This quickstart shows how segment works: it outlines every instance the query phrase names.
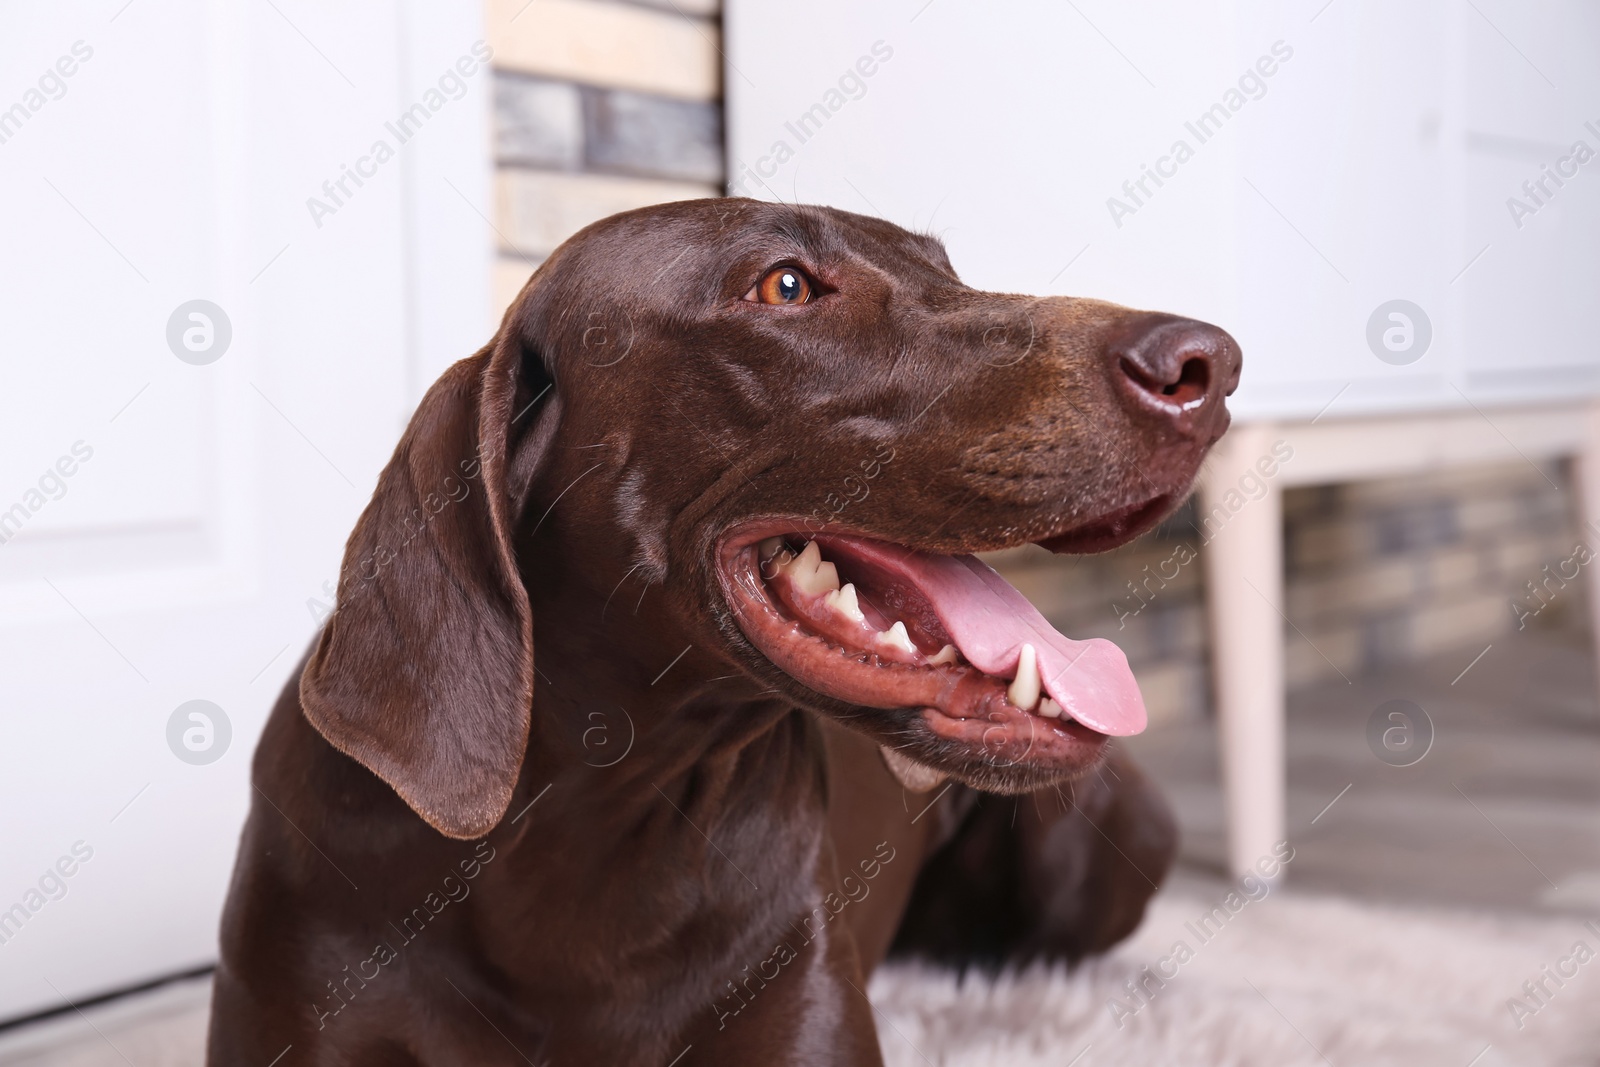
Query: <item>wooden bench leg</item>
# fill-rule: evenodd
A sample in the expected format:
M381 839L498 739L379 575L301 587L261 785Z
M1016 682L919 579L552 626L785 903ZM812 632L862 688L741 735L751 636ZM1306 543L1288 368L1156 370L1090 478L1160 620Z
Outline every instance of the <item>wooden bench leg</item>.
M1247 873L1285 837L1284 647L1282 615L1283 587L1281 492L1274 481L1265 478L1266 490L1253 500L1240 482L1262 456L1270 456L1276 430L1270 425L1236 426L1215 448L1202 492L1202 536L1208 538L1202 551L1206 569L1214 677L1227 814L1229 866L1236 877Z
M1600 556L1600 403L1590 407L1587 423L1587 433L1575 467L1575 475L1580 525L1579 538L1595 555ZM1588 564L1589 576L1588 596L1591 625L1591 640L1595 643L1597 668L1600 668L1600 560Z

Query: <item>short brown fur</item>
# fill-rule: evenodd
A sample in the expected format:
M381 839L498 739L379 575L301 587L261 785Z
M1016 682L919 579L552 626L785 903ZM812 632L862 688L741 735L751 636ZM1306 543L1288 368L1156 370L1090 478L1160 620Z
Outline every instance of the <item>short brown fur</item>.
M1174 826L1161 799L1121 754L1078 782L1028 782L908 730L912 712L844 706L780 673L741 633L713 573L720 535L752 517L826 515L834 527L938 552L979 551L1054 539L1140 499L1176 504L1226 419L1219 397L1202 422L1143 418L1119 394L1106 357L1119 333L1173 320L1094 301L984 294L960 284L937 241L847 212L728 199L671 204L609 218L574 237L536 272L486 349L450 368L423 400L348 542L335 612L273 712L254 760L256 791L226 908L209 1043L212 1065L309 1064L881 1064L865 980L891 947L952 962L1078 957L1110 946L1136 926L1174 851ZM776 262L803 265L827 294L808 307L767 307L741 299L757 277ZM885 771L878 745L896 744L961 780L943 791L909 794ZM866 495L835 516L828 498L865 455L893 451ZM1236 348L1219 371L1219 395L1238 377Z

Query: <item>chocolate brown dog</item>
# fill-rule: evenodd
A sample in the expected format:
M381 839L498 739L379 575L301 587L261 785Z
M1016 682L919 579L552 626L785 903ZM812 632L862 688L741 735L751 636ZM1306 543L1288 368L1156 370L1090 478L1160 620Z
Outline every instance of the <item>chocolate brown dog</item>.
M574 236L532 277L487 348L451 368L425 396L347 545L335 612L272 714L254 761L257 799L245 829L224 922L208 1050L212 1065L880 1064L866 977L891 948L954 962L1071 959L1105 948L1132 931L1171 860L1175 833L1163 801L1106 742L1143 728L1144 707L1116 647L1064 638L973 553L1036 542L1058 552L1095 552L1126 542L1174 509L1222 430L1241 358L1229 336L1201 323L1086 300L986 294L961 284L936 240L842 211L731 199L677 203L611 217Z

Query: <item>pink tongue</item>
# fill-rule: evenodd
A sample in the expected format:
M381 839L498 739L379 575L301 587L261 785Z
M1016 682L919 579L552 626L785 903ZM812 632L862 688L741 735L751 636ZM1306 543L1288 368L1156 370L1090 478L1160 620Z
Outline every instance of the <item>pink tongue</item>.
M1112 736L1134 735L1146 728L1147 718L1142 696L1121 649L1103 638L1077 642L1058 633L1024 596L987 565L972 555L944 556L917 552L885 543L850 538L848 552L861 557L915 586L929 601L964 657L985 673L998 677L1013 678L1023 643L1034 645L1045 691L1058 701L1070 717L1094 730Z

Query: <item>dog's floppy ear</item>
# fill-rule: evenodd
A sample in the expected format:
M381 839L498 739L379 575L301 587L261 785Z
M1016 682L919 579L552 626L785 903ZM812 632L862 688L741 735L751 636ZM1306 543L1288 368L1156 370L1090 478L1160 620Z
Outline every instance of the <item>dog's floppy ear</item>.
M346 546L334 615L329 618L300 681L300 697L305 716L329 742L386 781L430 826L455 839L481 836L504 817L528 741L533 683L532 616L512 548L513 526L554 427L554 396L538 399L550 385L536 357L525 358L508 329L489 348L452 366L428 392L410 422Z

